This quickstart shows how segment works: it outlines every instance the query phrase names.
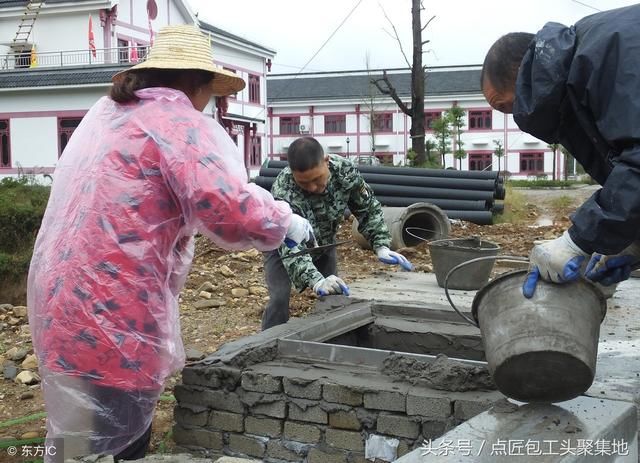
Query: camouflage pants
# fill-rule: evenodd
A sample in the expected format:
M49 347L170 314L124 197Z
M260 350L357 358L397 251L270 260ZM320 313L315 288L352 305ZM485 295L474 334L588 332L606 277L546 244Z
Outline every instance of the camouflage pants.
M288 275L283 265L278 250L264 253L264 268L266 283L269 293L269 300L263 313L262 322L262 330L288 322L289 316L289 304L291 289L291 283ZM336 249L333 248L314 258L313 262L315 266L322 275L326 277L337 273L337 264Z

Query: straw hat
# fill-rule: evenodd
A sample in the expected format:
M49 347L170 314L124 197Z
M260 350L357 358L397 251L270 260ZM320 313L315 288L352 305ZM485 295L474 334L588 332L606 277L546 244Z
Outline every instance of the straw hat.
M160 29L150 50L146 60L114 75L112 81L117 82L123 78L126 73L132 70L145 69L201 70L209 71L215 75L211 85L215 96L225 96L236 93L245 87L245 81L232 72L222 69L213 63L212 49L208 39L195 25L179 25L177 26L167 26Z

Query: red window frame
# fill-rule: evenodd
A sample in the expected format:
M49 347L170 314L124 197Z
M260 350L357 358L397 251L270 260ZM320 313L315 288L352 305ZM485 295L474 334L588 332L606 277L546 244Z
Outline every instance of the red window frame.
M393 113L375 113L372 120L371 127L374 131L378 133L387 132L393 132Z
M298 116L290 116L288 117L280 117L279 120L280 135L299 135L300 117Z
M128 39L117 38L118 55L118 59L119 63L130 63L130 52L129 48L131 44Z
M492 169L493 157L493 153L489 151L485 152L468 152L469 160L469 171L483 171L485 170L490 171L494 169Z
M81 117L59 117L58 120L58 156L59 158L62 154L76 128L77 128L80 123L82 119Z
M468 130L492 130L492 115L493 111L489 109L490 110L469 110Z
M544 152L531 152L529 153L520 153L520 172L526 174L539 174L544 173Z
M252 74L248 74L248 86L249 102L251 103L260 104L260 76Z
M11 168L11 153L10 130L10 121L7 119L0 119L0 168Z
M324 134L346 134L346 115L324 115Z
M426 132L431 132L433 131L432 124L435 120L441 117L442 117L442 111L427 111L423 114L425 115L424 126Z

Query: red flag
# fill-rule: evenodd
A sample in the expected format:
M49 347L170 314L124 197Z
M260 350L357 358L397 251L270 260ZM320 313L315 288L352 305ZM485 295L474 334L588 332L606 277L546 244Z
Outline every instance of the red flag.
M131 49L130 57L130 61L136 63L139 61L139 56L137 50L137 46L134 44Z
M89 49L95 59L96 56L96 49L94 35L93 33L92 18L90 14L89 19L89 26L88 33Z

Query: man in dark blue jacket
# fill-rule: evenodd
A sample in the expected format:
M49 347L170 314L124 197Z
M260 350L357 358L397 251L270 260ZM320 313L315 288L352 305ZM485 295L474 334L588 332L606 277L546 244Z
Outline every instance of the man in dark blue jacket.
M572 215L572 226L559 238L535 246L530 253L531 268L523 287L525 297L532 297L539 278L560 283L578 278L584 260L590 257L585 273L588 278L609 285L628 278L633 264L640 259L640 243L633 245L640 235L640 4L587 16L571 27L549 22L536 34L512 33L502 37L489 50L483 66L481 82L484 95L493 109L512 114L520 129L550 144L560 143L567 148L585 169L602 187Z

